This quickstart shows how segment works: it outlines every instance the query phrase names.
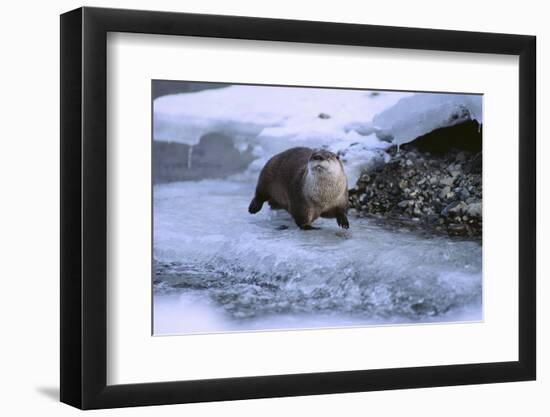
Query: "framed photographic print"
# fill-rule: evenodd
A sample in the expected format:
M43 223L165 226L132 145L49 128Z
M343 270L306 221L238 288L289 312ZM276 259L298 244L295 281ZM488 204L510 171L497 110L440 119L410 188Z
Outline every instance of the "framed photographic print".
M61 15L61 401L85 409L531 380L536 376L535 257L535 38L530 36L128 10L82 8Z

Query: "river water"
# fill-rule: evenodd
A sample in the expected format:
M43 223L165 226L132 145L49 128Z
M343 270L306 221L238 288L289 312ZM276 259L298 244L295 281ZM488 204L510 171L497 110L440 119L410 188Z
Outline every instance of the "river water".
M346 231L338 228L334 219L319 219L315 223L321 230L304 231L297 229L287 212L270 210L267 204L257 215L250 215L247 210L255 185L255 176L235 176L225 179L179 182L154 186L154 333L158 335L282 329L290 329L437 322L475 321L482 319L482 249L480 243L441 236L424 235L395 226L381 225L370 219L350 216L350 229Z

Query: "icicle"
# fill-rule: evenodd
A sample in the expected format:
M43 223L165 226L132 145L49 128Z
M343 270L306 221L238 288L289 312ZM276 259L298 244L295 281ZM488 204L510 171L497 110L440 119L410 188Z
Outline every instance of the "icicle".
M188 152L187 165L187 169L191 169L192 167L192 159L193 149L194 145L190 145L189 148Z

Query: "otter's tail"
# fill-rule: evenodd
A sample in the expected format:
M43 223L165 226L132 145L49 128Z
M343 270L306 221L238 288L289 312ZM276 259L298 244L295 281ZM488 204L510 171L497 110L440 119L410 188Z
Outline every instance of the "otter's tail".
M249 213L254 214L258 212L262 209L263 203L263 201L259 200L255 197L256 198L253 198L250 204L248 209Z

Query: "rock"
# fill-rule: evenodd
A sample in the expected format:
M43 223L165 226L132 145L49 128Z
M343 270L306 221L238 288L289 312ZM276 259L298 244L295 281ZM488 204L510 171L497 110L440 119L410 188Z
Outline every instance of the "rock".
M458 215L464 213L468 209L468 205L465 203L461 201L459 202L457 202L447 211L451 214Z
M472 159L464 164L464 169L463 169L466 174L481 174L482 172L482 154L481 152L477 154L472 158Z
M438 221L438 216L436 215L432 212L433 213L427 213L425 220L429 223L434 223Z
M482 203L473 203L469 205L468 204L466 211L467 212L469 216L481 218L482 216Z
M467 233L467 227L463 224L456 224L452 223L448 225L447 230L450 236L465 236Z
M461 162L465 161L466 159L466 154L463 150L462 152L459 152L456 157L456 161Z
M455 179L454 177L447 177L440 179L439 183L446 186L450 186L454 183Z
M444 199L449 194L451 190L449 186L445 186L441 191L439 194L440 198Z
M458 202L453 202L445 206L441 212L441 214L443 217L447 217L451 214L451 210L452 210L460 203Z
M318 118L323 119L329 119L331 116L327 114L322 112L323 113L319 113Z
M465 188L463 188L457 193L459 194L461 199L465 201L470 197L470 195L469 191Z

